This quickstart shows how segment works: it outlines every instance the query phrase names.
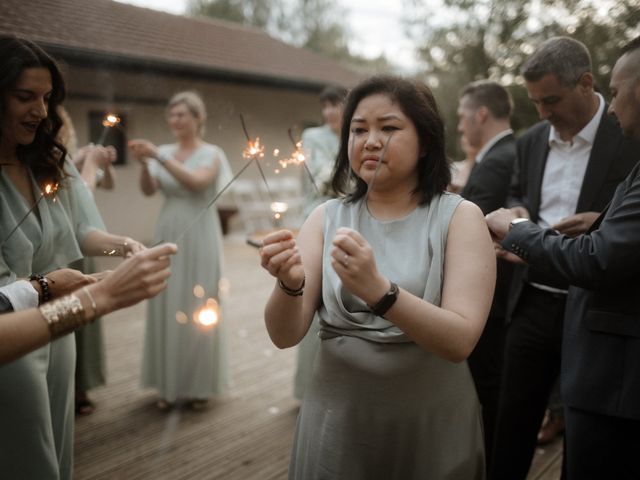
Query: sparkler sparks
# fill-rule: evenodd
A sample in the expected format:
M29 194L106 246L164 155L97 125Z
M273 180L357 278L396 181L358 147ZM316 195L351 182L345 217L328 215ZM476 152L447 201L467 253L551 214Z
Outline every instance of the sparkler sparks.
M116 114L112 113L108 113L103 117L102 126L104 127L100 137L97 143L99 145L103 145L106 139L106 137L110 129L115 127L121 123L121 117Z
M319 196L322 195L314 177L307 164L306 160L306 156L303 149L303 145L302 141L296 141L293 136L292 128L288 128L288 135L295 148L289 158L284 161L285 163L281 160L280 163L283 168L290 164L298 165L302 165L307 173L309 177L311 183Z
M215 299L209 298L203 307L195 312L194 313L194 322L200 327L205 330L212 328L219 323L220 315L220 311L218 302Z
M56 183L46 183L40 195L36 201L4 239L0 244L0 246L4 245L18 229L30 214L35 211L39 204L42 199L46 197L52 199L52 201L55 201L55 195L60 185Z

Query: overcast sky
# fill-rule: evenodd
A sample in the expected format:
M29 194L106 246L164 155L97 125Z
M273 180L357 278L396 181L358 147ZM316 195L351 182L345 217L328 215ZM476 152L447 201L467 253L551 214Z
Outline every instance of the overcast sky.
M403 68L408 69L415 69L415 55L412 43L405 37L403 28L401 24L402 0L336 0L347 12L347 23L351 31L351 39L350 48L352 52L371 58L376 57L383 53L393 62ZM184 13L186 0L117 0L124 2L177 14Z

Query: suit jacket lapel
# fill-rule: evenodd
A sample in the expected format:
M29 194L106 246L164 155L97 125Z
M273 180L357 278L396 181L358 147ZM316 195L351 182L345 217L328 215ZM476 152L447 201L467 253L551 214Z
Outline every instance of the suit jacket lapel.
M604 181L607 177L611 162L615 161L621 138L618 134L617 142L613 140L615 138L619 128L616 123L607 113L607 106L605 103L605 108L595 137L581 189L577 205L576 212L588 211L594 208L592 206Z
M533 220L537 221L539 212L541 197L541 189L545 167L549 150L549 141L550 123L541 131L539 140L532 145L531 160L529 169L530 187L530 213Z

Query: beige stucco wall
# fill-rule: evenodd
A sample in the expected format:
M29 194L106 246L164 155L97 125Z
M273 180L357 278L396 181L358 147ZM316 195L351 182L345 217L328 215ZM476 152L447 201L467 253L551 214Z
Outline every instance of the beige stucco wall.
M320 109L316 94L282 89L144 74L101 71L76 67L67 67L66 75L69 97L65 106L73 119L80 146L89 141L89 111L108 110L126 114L128 123L126 133L128 138L146 138L157 144L169 143L173 140L164 118L164 103L173 93L187 89L198 91L204 98L209 115L204 139L224 149L235 173L247 162L241 156L246 143L238 116L242 113L252 136L259 136L267 148L263 166L268 178L275 176L276 162L270 158L274 147L289 153L292 149L286 129L320 121ZM117 167L117 183L114 191L97 191L96 200L110 231L127 235L145 242L152 240L155 220L162 201L161 194L151 197L144 197L138 187L139 165L130 157L126 165ZM240 178L260 179L258 169L251 165ZM290 168L279 174L299 176L301 172ZM226 195L220 201L220 205L230 205L231 199ZM124 100L104 100L99 97Z

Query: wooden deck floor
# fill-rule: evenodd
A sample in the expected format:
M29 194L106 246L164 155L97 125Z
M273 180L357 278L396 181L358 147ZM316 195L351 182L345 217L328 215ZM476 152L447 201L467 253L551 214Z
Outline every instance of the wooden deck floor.
M213 401L207 410L197 412L186 409L177 409L167 413L159 412L154 405L156 398L153 391L143 391L138 388L144 320L144 304L113 314L104 321L107 354L108 385L90 392L97 405L96 413L76 420L75 467L75 480L196 479L250 480L285 479L298 405L291 395L295 350L280 351L270 343L262 323L262 310L273 283L269 276L259 268L256 252L237 236L225 239L225 271L232 287L226 301L225 317L228 322L232 387L228 394ZM548 448L537 451L528 480L559 480L561 443L557 442Z

